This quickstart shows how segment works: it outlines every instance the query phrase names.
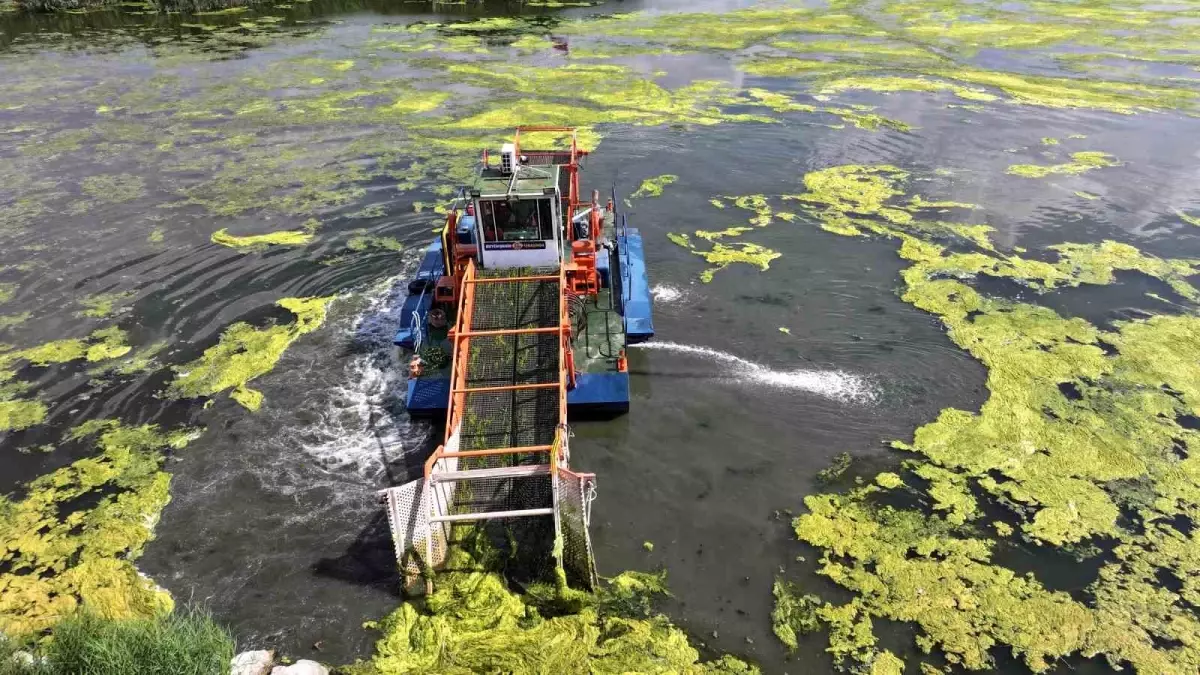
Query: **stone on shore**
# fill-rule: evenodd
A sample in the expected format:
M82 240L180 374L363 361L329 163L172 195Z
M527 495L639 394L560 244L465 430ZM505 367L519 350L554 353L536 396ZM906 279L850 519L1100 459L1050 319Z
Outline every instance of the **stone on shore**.
M328 669L319 663L309 660L300 660L289 666L277 666L272 670L270 675L329 675Z
M238 653L231 661L231 675L270 675L274 661L274 652L270 650L257 650Z

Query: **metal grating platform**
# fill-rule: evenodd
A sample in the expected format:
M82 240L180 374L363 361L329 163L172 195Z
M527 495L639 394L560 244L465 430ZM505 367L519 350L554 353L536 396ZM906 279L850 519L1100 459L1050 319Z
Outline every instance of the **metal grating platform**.
M557 386L542 388L470 393L465 396L461 432L463 450L548 445L553 442L560 419L560 392ZM489 335L471 337L466 377L467 388L501 387L536 384L557 385L560 379L560 335L556 332L531 334ZM475 284L470 331L541 329L558 328L562 316L558 281L541 279L529 281L502 281ZM499 272L480 271L480 279L501 279L525 276L551 275L556 271L508 270ZM530 455L529 461L545 462L545 455Z

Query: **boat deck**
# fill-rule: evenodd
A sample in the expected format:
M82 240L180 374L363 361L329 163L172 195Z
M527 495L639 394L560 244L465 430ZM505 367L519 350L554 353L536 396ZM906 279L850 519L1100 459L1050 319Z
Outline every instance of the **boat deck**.
M595 298L579 299L582 306L579 319L573 326L573 336L572 343L577 371L583 373L597 373L614 372L616 368L616 360L625 346L625 330L622 318L615 308L612 290L603 288Z
M567 393L567 403L571 410L618 414L629 408L629 375L618 370L617 359L623 347L653 338L652 307L641 236L636 228L625 227L623 215L606 213L602 239L615 243L615 250L602 249L597 252L597 267L605 281L597 297L573 302L583 304L581 316L572 323L572 341L577 375L576 386ZM446 410L450 391L450 368L427 368L421 377L409 380L406 408L415 415L440 415ZM498 365L485 375L476 371L490 383L477 386L504 386L493 383L512 374L501 374L504 367L521 369L535 367L538 357L537 339L527 336L519 340L495 341L496 355L475 357L491 359L499 355L506 366ZM521 286L515 290L487 292L513 294L495 298L500 302L516 303L505 311L532 312L541 294L557 295L557 287L547 291ZM427 252L417 278L435 277L442 273L441 246L437 241ZM410 295L405 305L403 317L415 312L422 321L430 305L431 293ZM420 328L407 322L396 336L396 344L411 350ZM519 403L524 416L537 397L527 391L505 400L506 404ZM481 276L497 272L480 270ZM499 305L488 310L500 312Z

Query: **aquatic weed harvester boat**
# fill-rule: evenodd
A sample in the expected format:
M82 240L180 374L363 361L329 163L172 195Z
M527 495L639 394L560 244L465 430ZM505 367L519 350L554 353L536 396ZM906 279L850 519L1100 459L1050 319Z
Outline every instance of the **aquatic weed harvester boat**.
M423 478L381 491L406 590L432 589L433 572L444 564L455 524L474 523L507 541L510 560L519 557L519 567L536 576L560 569L569 585L591 589L597 581L588 528L596 476L571 470L569 413L622 413L629 409L629 384L625 347L653 336L651 304L640 234L615 209L616 193L603 205L597 190L584 202L579 187L580 160L588 153L578 147L575 130L568 127L519 127L494 164L485 150L475 182L453 201L441 237L430 245L410 286L402 315L412 320L395 336L396 345L410 353L407 407L412 416L446 414L445 441L427 458ZM535 149L522 146L524 140L549 138L554 149Z

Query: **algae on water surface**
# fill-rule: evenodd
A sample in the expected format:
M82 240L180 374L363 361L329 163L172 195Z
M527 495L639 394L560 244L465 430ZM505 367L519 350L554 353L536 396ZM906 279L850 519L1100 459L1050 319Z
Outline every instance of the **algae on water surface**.
M309 243L313 238L313 233L301 230L291 231L280 231L264 234L240 236L230 234L227 229L221 229L211 234L211 241L216 244L239 249L260 249L273 245L303 245Z
M71 338L58 340L22 350L0 353L0 370L5 369L23 360L35 366L45 366L83 359L94 362L125 355L132 348L125 342L127 333L115 326L107 328L94 331L88 338L82 339Z
M1077 152L1071 154L1071 162L1049 166L1024 164L1010 166L1006 173L1027 177L1038 178L1053 174L1078 175L1099 168L1115 166L1119 163L1112 156L1102 152Z
M43 422L48 411L46 405L40 401L15 399L0 400L0 431L19 430L31 427Z
M347 248L353 251L366 251L372 249L378 249L395 252L399 252L403 250L404 246L400 241L393 237L367 234L367 230L356 230L353 235L347 242Z
M123 356L133 349L126 342L127 334L116 325L93 332L85 339L70 338L53 341L21 350L12 350L6 345L0 345L0 431L27 429L43 422L48 411L47 405L42 401L19 398L33 386L31 382L16 379L21 365L26 364L40 368L82 360L90 362L101 362Z
M678 180L678 175L665 174L643 180L638 189L630 195L631 199L646 197L654 197L661 196L665 188Z
M1200 622L1189 609L1195 598L1196 535L1178 522L1200 516L1200 437L1185 419L1200 414L1200 318L1193 313L1120 322L1108 331L1038 305L982 295L971 282L978 275L1012 279L1039 291L1065 286L1113 283L1115 270L1133 270L1162 279L1193 303L1200 294L1186 279L1197 271L1198 261L1157 259L1123 243L1066 244L1050 247L1058 261L1035 260L997 251L982 230L964 238L962 229L924 220L926 202L903 201L908 174L893 167L847 166L812 172L804 178L808 192L790 197L829 231L849 237L873 233L895 239L905 261L903 299L941 319L951 339L987 366L989 397L978 413L949 409L897 447L912 457L901 474L884 472L873 483L844 493L807 496L808 513L794 520L797 537L824 550L818 571L856 594L848 605L825 604L817 614L830 630L830 651L839 660L896 673L898 656L876 650L871 616L918 625L917 646L971 670L990 668L995 647L1010 649L1032 670L1041 673L1069 655L1102 656L1115 666L1127 662L1139 673L1192 673L1200 666ZM1080 547L1091 542L1116 542L1112 557L1104 560L1084 599L1047 588L1031 573L1020 573L994 560L995 550L1014 537L1047 547ZM1011 512L1011 522L983 523L984 503ZM902 506L913 494L930 507ZM950 243L975 249L951 253ZM1165 577L1180 580L1172 586L1159 583Z
M107 618L147 616L172 608L171 597L136 570L133 564L150 538L160 511L168 500L169 475L162 471L163 450L183 447L196 433L186 429L165 433L153 425L125 426L114 420L92 420L71 431L72 438L95 436L98 452L30 482L21 498L0 497L0 632L15 637L40 633L80 607Z
M771 616L773 631L780 641L790 650L796 650L798 646L798 635L809 633L820 629L822 624L817 613L822 604L818 596L811 594L801 594L794 584L776 578L773 586L774 606Z
M102 293L81 298L76 303L83 308L76 315L96 318L105 318L113 314L116 305L133 296L135 292L127 291L123 292Z
M486 556L474 556L456 545L443 573L437 574L433 594L426 599L424 610L406 602L377 626L383 633L372 659L346 668L353 675L397 675L404 673L512 672L517 673L700 673L753 674L758 669L730 656L703 663L684 633L650 608L653 597L665 593L663 575L627 572L607 581L595 595L537 585L524 594L510 588L503 576L491 570Z
M260 407L263 399L261 392L247 387L248 382L271 371L286 349L298 338L314 331L324 322L328 305L335 298L331 297L285 298L275 303L296 316L294 323L259 328L240 322L229 326L222 334L217 344L209 348L197 359L189 363L174 367L177 375L167 389L167 395L174 398L194 398L213 395L232 388L231 398L254 412Z

